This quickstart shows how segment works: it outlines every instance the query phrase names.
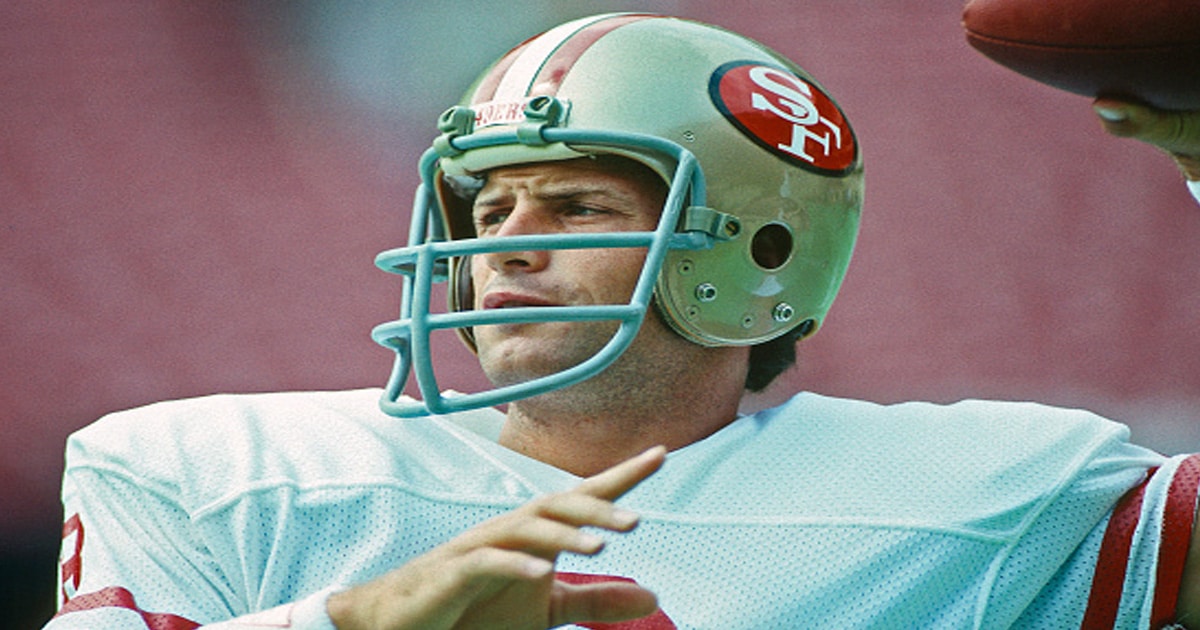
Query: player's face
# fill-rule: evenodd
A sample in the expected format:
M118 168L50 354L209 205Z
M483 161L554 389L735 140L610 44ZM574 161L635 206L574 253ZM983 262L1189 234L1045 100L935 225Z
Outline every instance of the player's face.
M650 231L656 227L665 196L665 185L648 171L621 160L582 159L506 167L491 171L472 208L476 233L482 238L529 234L629 231ZM471 261L476 310L523 306L621 304L629 301L645 257L644 248L614 248L610 249L527 251L481 254ZM616 322L558 322L481 326L474 331L480 361L488 377L499 386L520 382L565 369L588 359L610 339L618 324Z

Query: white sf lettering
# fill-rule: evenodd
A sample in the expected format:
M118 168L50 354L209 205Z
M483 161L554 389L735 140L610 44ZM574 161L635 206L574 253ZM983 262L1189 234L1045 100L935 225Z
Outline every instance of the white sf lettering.
M829 156L832 141L835 147L841 147L840 129L829 120L821 116L813 100L810 86L787 73L769 67L759 66L749 70L749 77L757 85L777 98L773 99L757 91L751 95L751 105L757 109L770 112L792 124L792 136L788 144L780 143L776 147L814 164L816 159L807 152L806 144L809 139L821 145L824 155ZM829 129L827 133L814 133L810 127L819 123Z
M789 111L784 111L771 100L761 93L755 92L752 96L752 105L757 109L769 111L795 125L811 125L819 121L819 114L813 101L811 89L808 85L781 71L762 66L758 66L750 70L749 76L753 82L779 98L781 106L786 107Z

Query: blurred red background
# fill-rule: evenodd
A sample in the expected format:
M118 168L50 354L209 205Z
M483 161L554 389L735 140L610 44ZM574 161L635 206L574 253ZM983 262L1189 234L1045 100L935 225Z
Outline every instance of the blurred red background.
M434 135L433 121L486 63L529 35L566 19L602 10L632 8L684 15L738 30L790 56L816 75L847 111L866 153L868 192L860 245L841 296L823 332L801 346L799 366L748 406L768 404L799 388L882 401L976 397L1027 399L1088 408L1132 424L1136 440L1171 453L1200 449L1200 221L1200 213L1168 159L1149 148L1104 136L1084 99L1042 87L990 63L963 42L957 1L887 0L728 3L715 1L622 3L530 1L522 12L487 2L444 3L226 2L52 2L0 4L0 271L2 275L0 393L0 613L20 627L39 625L52 608L60 514L57 496L64 438L105 413L162 399L221 392L378 386L385 381L391 358L367 337L371 326L394 316L399 283L372 267L375 252L402 244L419 154ZM471 357L447 341L449 386L469 390L475 377L453 378Z

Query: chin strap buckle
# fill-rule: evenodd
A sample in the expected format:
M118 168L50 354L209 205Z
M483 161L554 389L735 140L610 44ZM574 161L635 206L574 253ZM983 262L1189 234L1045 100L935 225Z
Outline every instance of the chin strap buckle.
M550 96L540 96L530 99L526 104L524 110L525 122L519 125L517 129L517 137L522 144L536 146L548 144L542 135L542 130L548 127L557 127L565 122L569 111L569 103Z
M565 123L570 109L569 102L549 96L539 96L528 99L521 110L522 119L506 120L499 124L517 123L516 132L517 140L522 144L530 146L540 146L549 144L543 136L543 130L550 127L557 127ZM455 140L476 133L477 112L472 108L463 106L455 106L445 111L439 118L437 126L441 134L433 141L433 148L441 158L454 158L463 154L464 150L455 145Z
M684 212L680 221L679 232L701 232L719 241L729 241L737 237L741 231L741 224L738 217L706 207L698 206L690 206Z
M437 127L441 134L433 141L433 148L441 158L450 158L460 156L463 151L454 146L453 142L456 138L473 133L476 114L473 109L461 106L454 106L445 111L438 119Z

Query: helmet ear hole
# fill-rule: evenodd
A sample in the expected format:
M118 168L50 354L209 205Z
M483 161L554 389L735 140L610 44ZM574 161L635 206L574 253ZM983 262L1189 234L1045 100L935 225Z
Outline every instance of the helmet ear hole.
M781 223L768 223L758 230L753 237L751 243L751 255L756 264L766 270L774 270L780 268L790 259L794 245L792 234L789 227Z

